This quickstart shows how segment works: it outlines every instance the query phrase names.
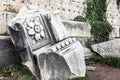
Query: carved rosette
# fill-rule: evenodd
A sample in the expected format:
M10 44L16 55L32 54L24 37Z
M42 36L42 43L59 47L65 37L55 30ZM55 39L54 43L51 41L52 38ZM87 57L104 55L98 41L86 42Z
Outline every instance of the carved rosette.
M43 27L40 22L39 17L35 17L28 19L26 24L27 24L26 30L27 30L28 35L32 38L33 42L34 43L44 38L45 36L45 32Z

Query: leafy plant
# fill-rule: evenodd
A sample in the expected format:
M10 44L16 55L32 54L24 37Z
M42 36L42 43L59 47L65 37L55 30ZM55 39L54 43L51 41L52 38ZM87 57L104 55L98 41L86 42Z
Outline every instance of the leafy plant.
M87 0L87 6L88 6L86 10L87 10L86 13L86 17L89 22L90 23L92 27L91 32L93 36L93 39L89 39L86 43L87 47L90 48L91 44L99 43L105 41L109 40L109 34L112 30L111 25L107 22L106 15L106 9L107 5L106 4L106 0ZM97 63L106 64L110 66L120 68L120 58L106 57L102 57L99 55L94 53L92 58L91 58L87 60L86 59L86 64L88 65ZM117 4L118 2L119 4L120 0L117 0Z
M86 11L87 9L86 13L86 17L90 23L91 22L94 23L96 21L105 21L106 19L106 14L105 16L106 8L106 0L87 0L87 7Z
M97 43L109 40L109 34L112 30L111 25L107 22L106 15L106 9L107 5L106 4L106 0L87 0L87 4L86 15L87 22L88 20L89 22L90 23L92 27L91 32L93 36L95 44L96 43Z
M34 80L34 78L30 72L31 71L29 71L25 68L24 67L21 63L22 63L20 56L16 55L16 58L12 61L15 61L12 63L14 64L7 68L0 68L0 75L8 77L13 76L17 76L18 78L21 77L24 79L22 80Z
M11 71L9 68L0 68L0 74L2 74L4 76L10 76L12 72Z
M91 28L91 32L93 36L93 41L92 39L93 42L90 42L93 43L94 42L95 43L97 43L109 40L109 34L112 30L112 29L111 25L107 22L106 15L106 6L107 8L106 0L87 0L87 5L86 14L86 18L84 18L80 16L75 17L74 20L77 21L85 21L83 22L87 21L91 24L92 30Z
M85 41L85 46L92 51L91 45L96 43L94 42L93 38L88 38L86 42Z
M72 20L77 21L86 22L86 19L85 18L81 16L78 16L76 17Z
M97 22L99 21L92 23L91 24L92 27L91 32L94 36L94 42L96 43L105 42L103 41L108 41L109 39L109 34L111 31L112 30L111 25L110 25L106 22Z

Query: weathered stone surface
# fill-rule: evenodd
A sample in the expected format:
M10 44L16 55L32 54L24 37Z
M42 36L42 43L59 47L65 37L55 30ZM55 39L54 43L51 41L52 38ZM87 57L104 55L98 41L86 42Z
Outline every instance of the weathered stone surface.
M55 36L56 41L58 42L68 37L68 33L67 33L66 29L63 24L58 17L55 17L58 15L51 15L51 26L53 27L51 27L53 31L53 33ZM61 25L60 26L60 27L57 26Z
M120 24L120 15L119 10L117 4L117 0L109 0L107 4L108 4L107 9L107 13L106 11L107 15L107 19L109 23L113 26L113 25L118 26L120 26L119 22Z
M84 56L85 54L85 59L87 59L91 58L93 54L92 53L88 48L84 47L83 46Z
M112 31L109 36L110 40L111 39L119 38L120 36L120 26L117 26L113 25L112 27Z
M5 67L9 65L13 62L13 58L14 59L16 54L14 52L14 47L10 38L11 37L1 36L0 37L0 67Z
M71 21L64 20L62 21L65 26L65 27L67 30L70 37L91 37L91 31L90 33L91 28L90 24L89 24L85 22L81 22Z
M5 12L0 12L0 34L2 34L7 33L8 29L7 28L7 24L14 18L16 14L15 13Z
M113 29L110 35L110 39L114 39L120 37L120 23L119 25L120 21L120 15L119 10L117 4L117 0L108 0L107 3L108 7L107 5L107 13L106 11L107 15L107 19L110 24L110 26L111 24Z
M84 55L82 47L79 42L74 41L74 42L67 44L69 45L73 45L71 46L66 46L66 49L63 48L65 47L58 49L60 50L55 51L55 53L53 49L53 48L60 44L61 44L66 41L63 41L55 45L48 47L42 48L37 51L34 52L34 53L39 61L37 62L39 62L39 66L42 74L40 75L42 75L42 79L45 80L65 80L76 77L83 77L85 73L85 65L83 61L84 59L83 57ZM47 53L44 53L44 49L48 50ZM46 74L47 76L47 77L45 76ZM49 52L52 51L53 51L53 52ZM69 50L70 49L72 50Z
M116 57L120 57L120 39L116 39L112 40L105 42L97 44L91 46L93 50L94 51L101 55L101 56L106 57L104 56Z
M88 59L92 57L92 53L86 46L86 41L89 39L85 37L84 38L80 37L79 39L78 37L76 38L77 40L78 41L82 44L84 53L85 59Z
M25 4L29 4L38 5L39 7L39 8L47 10L54 11L56 10L60 12L62 17L62 18L67 19L73 19L75 17L80 15L81 16L85 16L85 12L84 11L86 7L86 3L85 0L23 0L25 1L21 0L10 0L8 1L4 0L0 0L1 4L0 2L0 11L6 10L7 7L7 11L18 11L18 8L22 8L20 7L27 5Z
M79 42L80 40L80 43L85 47L83 48L84 50L85 59L87 59L91 57L92 56L92 52L87 48L86 49L86 44L85 44L89 37L91 37L91 30L90 32L91 28L90 24L86 23L87 22L83 22L71 21L64 20L62 21L65 26L65 27L68 32L69 37L75 37Z
M63 24L53 12L49 13L46 11L44 11L36 9L32 9L27 6L20 11L20 12L12 21L10 25L9 23L9 29L11 34L11 38L16 50L20 52L19 53L21 57L23 65L27 67L32 73L35 76L36 80L63 80L70 79L74 77L81 77L85 76L85 72L86 72L84 56L83 49L80 43L73 38L68 38L68 36L66 36L67 32L66 32Z
M39 57L39 62L41 70L42 76L42 80L55 80L53 79L58 80L64 80L69 78L72 74L70 70L68 65L63 57L55 53L50 53L48 54L41 54Z

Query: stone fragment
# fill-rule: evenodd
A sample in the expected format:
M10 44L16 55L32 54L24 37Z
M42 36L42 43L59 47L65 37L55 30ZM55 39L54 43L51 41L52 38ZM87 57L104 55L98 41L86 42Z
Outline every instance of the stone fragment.
M112 30L109 36L110 40L111 39L119 38L120 36L120 26L115 26L114 24L112 27Z
M111 57L120 57L120 39L116 39L112 40L104 42L97 44L91 46L93 50L94 51L98 53L100 55L104 57L108 56Z
M51 13L50 17L51 19L50 23L51 21L51 27L55 36L57 42L58 42L68 37L68 34L66 29L63 24L58 17L54 17L58 15L52 15ZM57 26L62 25L59 27Z
M16 14L15 13L5 12L0 12L0 34L4 34L8 32L7 25L15 16Z
M110 36L110 40L111 39L119 38L120 36L120 23L119 25L120 21L120 15L118 7L120 6L117 6L117 0L108 0L108 1L107 5L108 3L106 14L108 15L106 16L109 23L112 27L112 33L111 31L109 38Z
M11 24L9 25L9 29L11 34L11 38L17 52L18 50L22 60L22 64L28 68L34 76L35 76L36 80L65 80L70 79L76 77L84 77L85 75L86 69L84 56L83 49L82 45L78 41L73 38L68 38L67 32L63 24L56 15L57 14L51 13L47 13L47 11L42 12L41 10L31 9L30 9L27 5L25 9L24 7L17 16L13 19ZM45 30L45 37L39 39L39 37L34 37L36 36L34 35L29 35L28 31L30 31L26 28L29 27L26 25L27 21L34 19L33 22L36 21L36 17L38 19L39 17L39 25L40 23L43 27L44 32ZM43 30L41 28L40 32L34 28L36 27L34 26L30 28L32 28L35 30L35 34L41 34L39 33ZM34 43L33 42L32 44L33 40L37 41ZM65 43L63 44L61 46L61 43ZM41 27L39 26L38 26L39 28Z
M62 21L65 26L66 30L68 31L68 35L71 37L91 37L91 31L90 33L91 28L90 24L86 23L87 22L83 22L71 21L64 20Z
M39 59L38 63L39 61L39 66L42 74L41 75L43 79L44 80L50 80L48 79L52 80L56 79L57 80L65 80L76 77L83 77L85 73L84 71L86 70L85 67L85 65L83 61L84 60L83 56L84 56L82 47L79 42L76 42L72 44L72 46L67 47L66 45L66 49L64 48L58 50L60 51L56 52L50 52L46 53L42 52L42 49L38 50L41 52L37 53L34 53L40 56L37 56L38 61ZM50 49L51 49L56 45L52 45L54 46L48 47L48 50L51 51ZM69 50L70 49L72 50Z
M89 71L95 71L96 69L96 67L90 66L86 66L86 70Z

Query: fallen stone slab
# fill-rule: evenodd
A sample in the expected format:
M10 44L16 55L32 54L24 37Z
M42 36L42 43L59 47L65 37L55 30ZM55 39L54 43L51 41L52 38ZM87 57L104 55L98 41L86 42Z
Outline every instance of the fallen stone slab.
M120 57L120 39L116 39L112 40L104 42L97 44L91 46L93 50L94 51L104 57Z
M9 29L11 36L12 41L15 47L16 51L19 51L19 55L21 56L22 63L26 68L30 70L33 75L36 79L37 80L64 80L71 79L75 77L84 77L86 72L86 68L85 63L83 48L81 44L74 38L70 38L67 36L67 32L63 24L59 19L59 18L56 14L52 13L48 13L48 11L37 10L35 9L30 9L29 6L24 6L26 7L23 7L16 17L11 21L11 24L9 24Z
M90 33L91 28L90 24L86 22L80 22L74 21L62 20L62 21L65 26L65 27L67 30L70 37L91 37L91 31Z

